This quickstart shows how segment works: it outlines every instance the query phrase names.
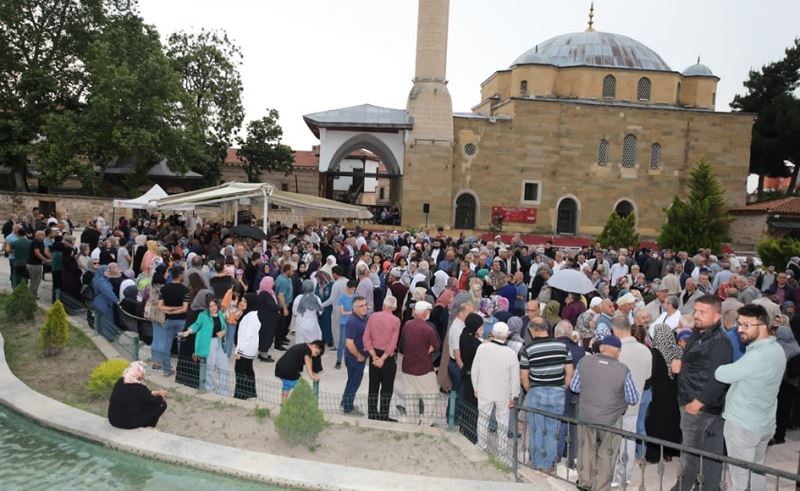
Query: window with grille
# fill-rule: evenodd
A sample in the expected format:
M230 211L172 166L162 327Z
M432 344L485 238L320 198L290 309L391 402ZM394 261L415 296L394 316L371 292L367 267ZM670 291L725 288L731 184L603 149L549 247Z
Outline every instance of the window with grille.
M661 147L659 143L654 143L651 148L650 157L650 169L656 169L660 168L661 164Z
M524 80L520 82L520 95L524 97L528 95L528 84L527 80Z
M521 202L529 204L538 204L540 201L540 181L522 181L522 197Z
M602 139L599 144L598 149L597 161L599 165L607 165L609 158L609 143L606 139Z
M603 98L614 98L616 95L616 81L615 77L611 75L607 75L603 80L602 91Z
M469 156L470 157L474 156L477 152L477 146L473 143L467 143L464 147L463 152L464 150L465 155Z
M637 139L635 135L629 134L624 137L622 163L623 167L633 168L636 165Z
M651 97L651 83L650 79L644 77L638 80L638 84L637 95L639 100L644 101L649 101Z

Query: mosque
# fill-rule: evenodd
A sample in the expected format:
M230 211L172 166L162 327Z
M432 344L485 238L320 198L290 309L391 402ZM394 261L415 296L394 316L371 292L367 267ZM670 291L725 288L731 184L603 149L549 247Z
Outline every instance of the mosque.
M652 49L627 36L595 30L592 8L586 30L560 35L532 46L507 67L495 71L480 86L480 99L470 113L453 112L446 76L449 0L419 0L415 75L405 110L365 105L308 114L303 118L320 141L319 171L330 176L348 175L339 168L342 161L355 150L366 149L380 157L383 171L365 177L391 179L390 200L400 205L403 226L439 225L453 229L488 229L494 219L502 217L504 231L587 236L599 233L610 213L633 214L643 237L657 236L673 196L686 193L685 176L700 159L712 165L724 188L727 205L733 209L744 205L753 115L715 111L718 77L699 60L681 72L675 71Z

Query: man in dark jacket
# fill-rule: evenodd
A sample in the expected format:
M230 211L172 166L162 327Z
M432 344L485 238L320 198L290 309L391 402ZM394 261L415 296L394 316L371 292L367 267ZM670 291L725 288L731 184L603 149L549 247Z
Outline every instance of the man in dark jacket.
M722 413L727 385L718 382L713 375L718 366L732 363L732 348L721 325L721 301L714 295L705 295L695 300L694 315L694 332L688 341L681 359L672 362L672 372L678 375L678 399L681 415L681 428L684 445L716 454L722 455L724 442ZM695 486L700 468L700 457L683 452L681 465L682 473L672 491L690 490ZM703 489L719 489L722 475L722 463L704 458L702 462Z

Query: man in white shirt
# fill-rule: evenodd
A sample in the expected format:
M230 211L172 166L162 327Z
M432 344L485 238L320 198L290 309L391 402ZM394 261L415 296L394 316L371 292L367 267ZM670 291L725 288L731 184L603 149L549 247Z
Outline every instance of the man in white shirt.
M622 277L626 276L629 272L629 268L626 262L626 256L620 255L617 262L610 269L611 281L610 285L617 285L618 280Z
M455 318L452 322L448 331L447 337L449 358L448 371L450 377L452 390L459 390L461 383L461 372L463 365L461 358L459 346L460 342L460 337L465 326L465 320L468 315L474 311L474 305L470 302L464 302L458 307Z
M654 336L655 326L661 324L666 324L670 329L674 331L679 327L681 318L681 313L678 309L678 299L674 296L668 296L663 303L663 312L655 320L651 325L649 331L651 338Z

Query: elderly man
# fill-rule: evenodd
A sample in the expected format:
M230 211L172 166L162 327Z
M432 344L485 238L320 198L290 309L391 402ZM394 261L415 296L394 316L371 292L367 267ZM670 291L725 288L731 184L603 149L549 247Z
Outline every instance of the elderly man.
M502 322L496 322L492 327L490 342L481 344L477 349L471 371L471 379L478 404L479 413L478 418L478 447L485 451L489 451L489 417L494 410L496 420L500 423L497 432L497 449L501 455L508 455L508 428L502 428L502 424L509 421L509 410L514 404L514 400L518 397L520 390L517 375L517 358L514 352L506 347L505 342L509 333L508 326Z
M620 427L622 416L630 405L638 404L639 396L630 369L618 360L622 346L621 340L613 335L608 335L601 341L599 354L585 357L580 362L570 385L571 392L580 394L578 402L578 419L585 422ZM612 471L619 453L621 436L582 425L579 431L580 452L579 457L579 480L578 487L585 490L606 491L610 489Z
M38 299L38 289L43 277L44 265L51 259L50 254L46 249L44 245L45 233L38 229L34 234L34 238L31 242L30 247L30 251L27 258L27 272L30 279L30 288L35 297Z
M669 293L669 288L662 283L656 289L656 298L647 303L645 307L650 314L653 319L657 319L663 312L663 304L667 297Z
M533 340L525 346L519 356L519 373L520 381L527 394L526 405L546 412L560 414L564 411L565 390L569 385L573 373L572 354L565 344L552 338L549 334L547 325L541 317L531 320L529 330ZM558 428L558 421L529 411L527 416L528 424L530 461L537 470L552 471L555 463Z
M680 313L684 315L693 313L695 300L703 295L703 292L697 288L697 282L692 278L687 278L684 289L678 296Z
M374 419L394 421L388 416L396 372L396 351L400 328L400 321L394 314L397 302L396 297L389 296L384 299L382 311L373 314L368 318L363 336L363 347L370 354L369 377L368 410L369 419Z
M719 366L713 374L720 383L731 384L726 396L725 409L722 415L724 419L724 436L729 456L764 466L767 444L776 427L777 396L785 368L783 350L769 333L770 317L761 305L745 305L738 310L738 331L741 342L747 346L745 354L736 362ZM751 489L755 491L766 490L766 477L739 467L729 466L733 490Z
M615 316L612 320L613 335L619 338L622 345L618 360L628 367L633 378L637 393L643 394L645 383L652 376L652 355L649 349L643 344L638 342L631 334L631 325L625 317ZM620 457L616 466L615 479L610 486L615 487L623 483L630 483L635 457L635 440L624 439L622 443ZM632 433L636 433L639 414L639 402L628 407L622 418L622 429Z
M434 425L439 401L431 402L430 397L435 396L438 400L439 389L430 354L440 349L440 341L433 327L428 321L433 306L425 301L419 301L415 303L413 314L414 318L406 323L403 327L403 357L401 370L402 374L403 387L407 400L405 404L406 408L420 408L418 424L423 424L423 418ZM430 406L426 412L423 404L419 404L425 396Z

